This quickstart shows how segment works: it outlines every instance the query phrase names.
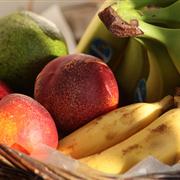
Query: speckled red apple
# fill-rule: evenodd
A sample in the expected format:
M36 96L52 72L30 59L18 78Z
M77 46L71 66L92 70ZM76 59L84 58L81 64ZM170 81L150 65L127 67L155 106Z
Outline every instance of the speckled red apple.
M31 154L31 152L39 148L38 145L45 144L50 146L56 149L58 142L58 136L56 127L54 122L51 116L47 110L43 106L33 99L27 96L20 94L11 94L4 97L0 102L0 143L5 144L15 149L17 149L27 154Z
M8 86L2 81L0 81L0 100L5 96L11 93L12 93L12 92Z
M58 58L50 62L40 73L36 79L34 96L36 100L40 102L51 114L56 122L60 132L67 134L80 127L99 115L107 112L117 107L119 98L118 86L115 78L112 72L108 66L104 62L97 58L89 55L81 54L73 54L59 58Z

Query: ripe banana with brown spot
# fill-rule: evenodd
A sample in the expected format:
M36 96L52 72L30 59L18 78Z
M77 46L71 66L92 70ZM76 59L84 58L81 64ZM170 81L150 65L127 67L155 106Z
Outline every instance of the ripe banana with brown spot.
M152 122L173 104L173 96L167 96L159 102L153 103L137 103L126 106L112 111L95 119L72 133L61 140L59 142L58 150L62 152L75 158L81 158L99 152L116 144L126 139Z
M159 160L164 163L171 164L175 163L180 157L180 109L178 104L178 108L175 108L168 111L161 116L149 125L140 131L124 141L101 152L101 153L97 154L81 159L80 161L86 164L91 167L104 172L114 174L124 173L126 171L134 165L145 158L150 155L153 156Z

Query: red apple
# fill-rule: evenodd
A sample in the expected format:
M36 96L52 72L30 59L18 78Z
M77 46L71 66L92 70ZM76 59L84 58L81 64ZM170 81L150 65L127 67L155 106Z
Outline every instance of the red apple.
M5 96L11 93L12 93L12 92L8 86L2 81L0 81L0 100Z
M0 102L0 143L5 144L13 148L21 151L27 154L31 154L31 152L39 148L38 145L45 144L50 146L56 149L58 142L58 136L56 127L54 122L51 116L47 110L35 100L27 96L20 94L14 94L16 93L5 96Z
M108 66L104 62L97 58L89 55L81 54L74 54L58 58L48 63L40 73L36 79L34 96L36 100L40 102L52 115L59 129L63 134L67 134L71 132L85 124L94 118L111 110L116 108L118 104L119 97L118 86L115 78L112 72Z

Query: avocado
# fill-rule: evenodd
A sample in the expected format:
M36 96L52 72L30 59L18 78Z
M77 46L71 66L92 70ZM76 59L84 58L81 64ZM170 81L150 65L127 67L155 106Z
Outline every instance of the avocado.
M66 43L62 35L53 23L38 15L34 13L26 11L21 11L19 12L15 12L9 15L0 18L0 79L7 83L14 91L30 95L34 94L33 93L34 85L36 77L42 69L48 62L57 57L66 55L68 52Z

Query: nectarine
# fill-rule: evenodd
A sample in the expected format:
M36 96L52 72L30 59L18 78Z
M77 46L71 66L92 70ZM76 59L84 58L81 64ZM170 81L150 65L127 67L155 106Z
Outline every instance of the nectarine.
M5 144L15 149L17 149L30 155L32 151L38 150L38 144L45 144L50 146L56 149L58 142L58 136L56 127L54 122L51 116L47 110L35 100L27 96L20 94L14 94L16 93L5 96L0 102L0 143Z
M80 127L96 117L113 109L117 107L119 99L119 95L118 86L115 78L112 72L108 66L104 62L97 58L89 55L81 54L74 54L58 58L48 63L40 73L36 79L34 95L36 100L42 104L49 111L53 117L57 125L60 132L64 134L67 134Z

